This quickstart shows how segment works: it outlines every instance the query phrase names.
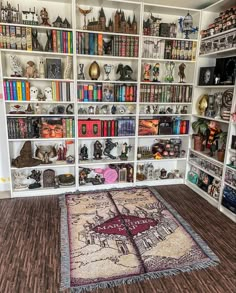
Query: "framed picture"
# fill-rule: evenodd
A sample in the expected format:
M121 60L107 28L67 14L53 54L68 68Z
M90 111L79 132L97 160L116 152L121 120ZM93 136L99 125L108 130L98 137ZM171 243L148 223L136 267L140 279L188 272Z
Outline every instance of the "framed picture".
M62 79L62 68L61 59L46 59L47 76L47 78L52 79Z
M201 67L200 70L199 81L199 85L213 85L214 77L214 71L215 67Z

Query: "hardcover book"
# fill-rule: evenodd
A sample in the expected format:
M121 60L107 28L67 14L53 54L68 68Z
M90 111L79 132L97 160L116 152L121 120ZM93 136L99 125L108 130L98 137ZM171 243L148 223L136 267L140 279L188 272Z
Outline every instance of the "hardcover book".
M52 79L62 79L62 68L61 59L46 59L47 76L47 78Z

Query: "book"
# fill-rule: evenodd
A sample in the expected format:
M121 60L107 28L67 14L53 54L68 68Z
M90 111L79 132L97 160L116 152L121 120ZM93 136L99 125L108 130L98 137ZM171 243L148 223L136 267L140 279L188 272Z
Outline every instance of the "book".
M21 30L21 49L23 50L27 50L27 38L26 27L22 27ZM31 51L32 49L32 44L31 46Z
M27 101L30 101L30 84L27 80L25 83L26 98Z
M16 27L16 48L17 50L21 50L22 48L22 32L21 27Z
M10 49L16 49L16 27L14 26L10 26Z
M10 37L10 27L8 26L6 26L6 48L9 49L11 48Z
M50 59L46 58L47 78L50 79L62 79L62 68L61 59Z
M98 34L98 55L103 55L103 35L102 34Z
M16 83L17 87L17 96L19 101L23 100L22 99L22 86L21 81L17 81Z
M26 27L26 47L27 51L32 51L32 29L30 27Z

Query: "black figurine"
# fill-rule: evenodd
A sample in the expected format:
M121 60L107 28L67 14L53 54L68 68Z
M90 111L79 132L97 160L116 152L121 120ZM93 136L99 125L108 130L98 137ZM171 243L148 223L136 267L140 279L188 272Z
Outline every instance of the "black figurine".
M97 140L94 144L94 151L93 155L95 160L101 160L102 158L102 144Z
M132 80L131 75L133 72L132 68L128 65L119 64L117 69L116 74L120 73L120 78L117 80L124 81L133 81L133 78Z
M88 160L88 149L86 145L84 144L80 151L80 155L78 156L80 156L80 160Z
M40 133L39 126L40 125L39 120L34 120L32 124L33 124L33 129L32 138L38 138L40 137Z
M51 30L47 30L46 32L47 36L47 42L45 47L45 51L50 52L54 51L53 50L52 36L52 32Z
M116 114L117 108L114 104L111 108L111 112L112 114Z
M42 47L39 42L37 38L38 37L38 33L37 29L32 29L32 47L33 51L42 51Z
M108 138L110 139L106 139L105 144L105 148L103 152L104 155L107 156L112 159L116 159L117 158L109 153L111 152L113 148L117 147L118 143L119 142L114 143L113 144L112 139Z
M42 172L40 171L32 170L30 175L26 178L28 179L30 178L35 180L35 182L31 184L30 184L28 188L31 189L40 188L41 186L40 179L41 181L41 176Z

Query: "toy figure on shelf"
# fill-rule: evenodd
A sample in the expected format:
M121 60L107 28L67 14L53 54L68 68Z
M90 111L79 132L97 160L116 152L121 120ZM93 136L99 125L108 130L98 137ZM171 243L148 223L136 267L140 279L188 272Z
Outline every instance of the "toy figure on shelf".
M209 185L208 190L208 194L213 197L213 198L218 200L219 199L220 191L221 182L218 180L214 178L212 182L213 183Z
M20 23L20 14L21 16L19 9L19 5L18 3L17 8L14 8L11 4L7 2L7 5L4 7L2 4L2 2L0 2L0 22L9 23Z
M92 8L88 9L83 9L79 7L77 8L79 8L79 12L84 15L84 24L83 29L86 30L87 29L86 18L87 14L89 14L92 10Z
M178 74L180 78L179 84L180 83L184 83L185 77L186 77L185 74L184 69L185 71L186 65L183 63L182 62L179 66L179 70Z
M40 179L41 181L41 176L42 172L41 171L33 170L32 170L30 175L26 178L28 179L30 178L34 180L35 180L35 182L29 185L28 188L31 189L40 188L41 186Z
M87 183L88 179L88 175L90 174L91 170L92 169L86 168L82 168L79 172L79 185L85 185Z
M39 42L37 38L38 37L38 33L37 29L33 28L35 29L32 29L32 47L33 51L42 51L42 47Z
M37 148L35 152L35 157L39 159L39 161L40 159L42 164L49 164L53 162L51 159L53 159L57 157L57 152L55 146L49 145L36 145Z
M50 52L52 52L53 51L52 46L53 48L52 39L52 32L51 30L47 30L46 32L47 36L47 40L45 48L45 51Z
M131 76L131 75L133 72L132 68L128 65L119 64L117 69L116 74L120 73L120 78L117 80L122 81L133 81L132 77Z
M88 149L86 145L84 144L82 148L80 150L80 155L79 153L80 160L88 160Z
M10 67L12 72L11 77L22 77L23 75L23 70L19 60L17 56L13 55L10 55Z
M48 12L47 12L46 8L42 8L42 10L40 12L40 16L42 20L42 23L39 25L44 26L51 26L48 21L49 20L48 16Z
M94 144L94 151L93 155L95 160L101 160L102 158L102 144L97 140Z
M217 122L215 121L210 121L208 127L208 129L206 135L206 140L202 143L206 145L206 148L210 150L210 151L209 155L212 157L218 149L218 140L217 138L220 133L221 133L221 129L219 127Z
M111 152L113 148L117 147L118 143L119 142L114 143L113 144L112 139L108 138L110 139L106 139L105 144L105 148L103 152L103 154L111 159L116 159L116 157L112 155L111 156Z
M188 12L186 16L184 18L182 17L179 18L179 21L180 31L185 34L185 39L189 39L189 34L194 33L198 31L198 27L193 27L193 20L192 16Z
M127 155L130 150L131 152L132 147L133 146L129 145L125 142L125 144L124 142L122 146L121 155L119 157L120 159L125 161L128 160L128 155Z
M160 82L158 79L160 72L160 63L156 63L153 67L152 69L153 73L153 80L151 81L156 82Z
M27 63L25 77L30 78L37 78L38 76L38 71L37 71L35 63L32 61L28 61Z
M150 76L151 68L152 68L151 64L145 63L144 66L144 81L150 82Z

